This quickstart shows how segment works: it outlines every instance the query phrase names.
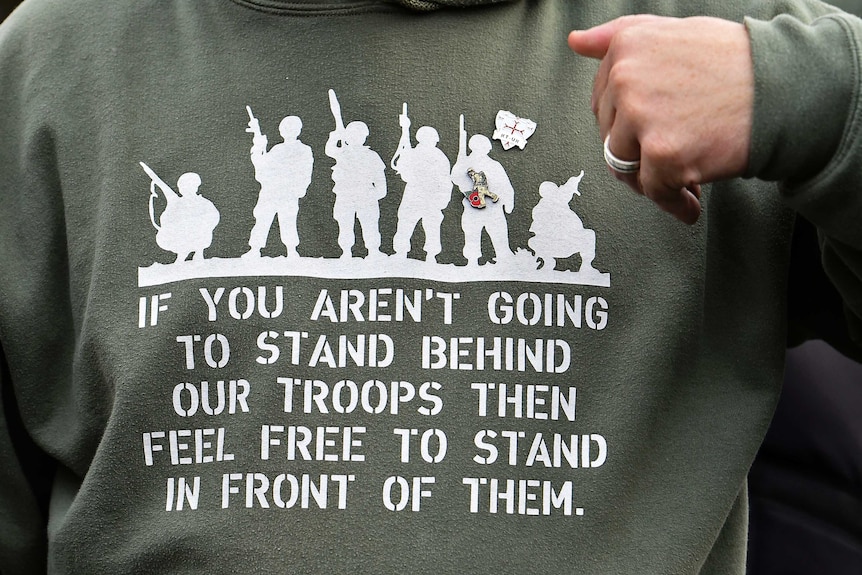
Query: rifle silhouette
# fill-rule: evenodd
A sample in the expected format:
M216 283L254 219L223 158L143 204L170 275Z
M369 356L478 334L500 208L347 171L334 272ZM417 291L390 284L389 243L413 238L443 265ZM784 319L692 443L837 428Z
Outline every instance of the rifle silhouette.
M395 170L398 171L397 164L404 150L411 149L409 129L411 124L407 112L407 103L405 102L402 107L402 112L399 118L399 123L402 129L402 132L398 147L389 165Z
M253 134L256 139L262 136L258 119L254 115L250 106L246 105L245 107L250 121L248 126L245 131Z
M464 116L465 115L461 114L459 120L459 144L458 161L465 159L467 156L467 133L465 127L465 121Z
M179 194L175 191L154 172L148 165L141 161L139 164L151 179L151 185L150 190L151 194L149 200L149 213L151 222L158 232L162 227L155 221L154 204L154 200L159 196L156 192L156 187L162 190L168 202L173 198L179 198Z
M344 133L345 127L343 122L341 108L336 95L333 89L329 89L328 93L331 112L335 120L336 127L335 131L342 135Z

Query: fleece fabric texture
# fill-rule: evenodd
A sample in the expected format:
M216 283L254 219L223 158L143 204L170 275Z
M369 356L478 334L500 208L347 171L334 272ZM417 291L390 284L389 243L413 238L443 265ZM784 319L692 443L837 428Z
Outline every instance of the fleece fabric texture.
M768 426L780 388L786 331L785 293L795 207L819 228L826 266L852 317L860 315L860 142L858 136L858 21L817 2L535 0L404 5L370 0L300 2L207 0L67 1L31 0L0 27L0 402L0 569L4 574L265 573L744 573L747 526L746 474ZM642 11L678 16L706 14L746 23L752 36L757 92L750 177L706 186L701 221L689 228L629 192L608 173L589 103L597 62L574 56L565 45L566 32Z

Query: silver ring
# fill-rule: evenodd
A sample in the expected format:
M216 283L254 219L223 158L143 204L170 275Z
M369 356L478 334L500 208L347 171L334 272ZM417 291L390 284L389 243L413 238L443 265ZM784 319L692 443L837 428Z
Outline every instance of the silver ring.
M610 134L605 138L603 147L604 151L604 158L607 165L613 170L619 173L630 174L638 172L641 164L640 160L631 161L623 160L617 157L610 151L609 144Z

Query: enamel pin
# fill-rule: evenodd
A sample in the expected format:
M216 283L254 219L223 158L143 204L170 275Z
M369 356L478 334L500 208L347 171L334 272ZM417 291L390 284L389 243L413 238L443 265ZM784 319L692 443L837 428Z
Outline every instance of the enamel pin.
M526 144L527 139L535 132L537 125L534 121L527 119L518 117L514 114L508 111L500 110L497 115L495 122L496 128L492 136L495 139L500 140L505 151L515 146L523 150Z
M485 197L490 198L492 202L497 202L499 197L489 190L486 175L482 172L477 172L469 168L467 172L473 182L473 186L472 191L466 196L471 205L476 208L482 208L486 207Z

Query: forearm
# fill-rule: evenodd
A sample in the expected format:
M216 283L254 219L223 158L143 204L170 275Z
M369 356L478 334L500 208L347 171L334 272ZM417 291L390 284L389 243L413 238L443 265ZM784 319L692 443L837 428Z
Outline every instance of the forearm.
M749 165L746 175L796 185L816 176L831 162L838 152L843 136L856 123L858 91L860 86L858 31L862 22L846 15L827 15L809 23L790 16L781 16L769 21L750 19L745 21L750 36L755 74L754 120Z
M843 297L851 336L862 343L862 286L862 169L862 116L860 112L862 20L849 15L836 13L813 18L806 10L800 17L781 16L769 21L748 19L746 25L750 33L756 82L754 120L748 176L779 181L782 195L794 209L818 228L824 270Z

